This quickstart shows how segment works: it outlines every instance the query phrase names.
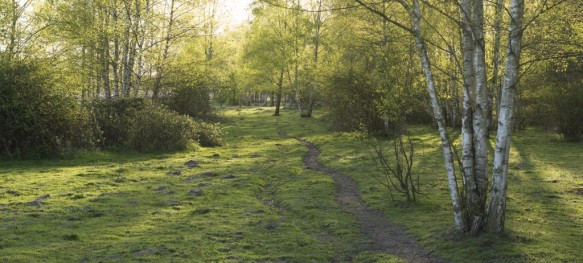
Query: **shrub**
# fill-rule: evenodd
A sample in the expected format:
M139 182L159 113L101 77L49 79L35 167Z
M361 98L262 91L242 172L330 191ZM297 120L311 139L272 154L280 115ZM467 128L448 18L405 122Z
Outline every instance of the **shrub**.
M0 124L0 155L19 158L34 158L61 157L69 155L80 149L93 147L95 140L95 126L88 113L73 96L57 90L55 81L50 77L50 73L37 64L28 62L18 61L12 63L0 65Z
M100 146L111 149L127 149L131 148L131 141L136 125L136 117L140 111L147 107L147 100L134 98L130 99L125 99L105 100L99 100L93 101L90 105L91 110L95 118L102 133L102 137L100 141Z
M385 126L383 118L383 112L379 107L383 102L383 94L377 90L371 80L364 74L358 74L354 72L335 72L329 79L329 83L330 87L323 98L327 110L328 116L335 130L348 131L352 131L362 129L370 133L381 132L385 132Z
M540 126L546 129L557 131L565 139L569 141L574 141L583 139L583 95L583 82L581 76L581 72L583 72L583 61L579 60L568 60L562 61L552 61L547 63L533 71L528 77L523 80L522 86L529 89L522 93L520 102L523 110L518 112L527 124Z
M203 120L207 120L214 119L210 98L211 98L211 91L212 87L218 85L208 78L210 77L197 74L187 73L178 71L169 76L170 81L164 84L171 92L160 101L171 109L181 114L190 116L196 119Z
M199 143L203 146L213 146L220 145L220 134L215 126L198 122L188 116L180 114L161 104L138 98L124 99L106 100L92 102L92 110L103 134L102 147L117 150L129 150L141 152L163 152L184 150L193 144Z
M375 142L371 144L374 152L371 156L374 163L381 175L371 174L375 179L389 191L392 201L396 201L392 191L394 190L402 194L404 198L404 206L408 205L408 203L416 201L416 197L420 192L419 174L416 179L412 173L414 158L414 147L410 138L408 135L399 134L394 141L392 151L393 157L391 158L391 150L387 151L381 142ZM402 138L406 136L406 141Z
M172 94L164 102L169 108L181 114L188 115L194 118L201 119L208 119L212 114L212 109L209 98L209 91L203 82L199 82L192 84L186 85L179 88L175 88Z
M553 96L553 100L555 108L554 114L557 124L558 131L566 140L573 141L580 140L583 136L583 83L568 83L557 89Z
M135 117L134 125L131 130L132 134L128 141L131 145L131 149L142 152L161 152L185 150L192 144L198 141L197 125L193 119L185 115L180 115L164 106L151 103L151 107L146 107L138 111Z
M200 122L196 125L197 127L196 132L198 140L201 146L206 147L213 147L220 146L224 144L220 131L217 125L209 123Z

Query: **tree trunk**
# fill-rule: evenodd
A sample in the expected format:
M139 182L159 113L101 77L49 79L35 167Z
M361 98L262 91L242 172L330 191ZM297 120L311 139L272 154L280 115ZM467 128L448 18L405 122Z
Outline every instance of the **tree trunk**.
M504 231L508 166L514 102L518 82L519 64L521 52L522 32L522 20L524 9L524 0L511 0L509 35L506 62L506 66L500 104L500 111L498 119L498 125L493 167L493 177L490 204L489 205L486 232L499 233Z
M104 33L102 36L101 42L100 59L102 67L101 68L101 75L103 86L103 87L105 94L105 98L110 99L112 98L110 86L110 77L109 72L110 74L109 63L109 43L107 35Z
M464 216L466 220L481 212L474 211L473 201L477 201L477 189L475 177L475 166L474 145L473 102L475 95L474 84L475 80L474 71L474 60L473 51L474 43L472 35L471 20L472 9L471 0L461 0L461 7L462 32L463 54L463 76L464 90L461 134L462 140L462 164L464 192Z
M447 45L447 51L449 55L449 63L452 67L451 71L449 74L449 84L446 90L449 94L450 98L448 102L448 115L450 116L451 124L451 128L455 128L459 125L458 118L459 118L458 89L457 85L458 79L458 72L456 64L456 57L454 48L450 45Z
M278 91L277 89L276 107L275 112L273 116L280 116L280 110L283 92L283 88L284 70L282 69L281 68L280 72L277 85Z
M143 73L144 75L143 64L144 58L143 54L145 50L144 46L146 37L146 26L148 23L148 17L150 10L150 0L145 0L145 13L142 15L140 15L140 19L137 20L142 24L139 27L139 40L137 44L137 60L136 79L136 83L135 87L134 92L137 96L140 91L142 87ZM140 1L136 1L136 9L140 10Z
M209 8L210 8L208 16L204 18L209 22L205 26L205 45L204 50L205 54L205 58L207 62L212 60L214 55L214 39L216 18L217 0L213 0L210 4ZM207 15L205 9L205 17Z
M474 81L475 99L473 107L473 128L474 166L475 188L472 186L470 197L473 199L470 200L472 212L469 219L471 223L470 230L474 235L482 231L485 220L485 209L487 196L488 182L488 112L489 108L488 103L488 90L486 73L485 46L483 23L484 12L483 0L474 0L472 14L471 18L472 22L472 40Z
M119 86L120 88L120 77L119 79L120 71L120 50L119 35L117 31L117 27L119 22L119 17L117 7L117 1L113 1L113 6L112 14L114 33L113 40L114 44L113 49L113 56L115 56L111 59L112 73L113 75L114 97L119 97L120 91Z
M319 58L320 39L322 23L321 8L322 10L322 0L317 0L317 9L315 15L315 25L314 48L314 66L313 70L312 83L310 84L306 112L302 117L312 117L313 110L315 102L314 94L316 89L317 81L317 74Z
M462 168L464 180L464 210L469 229L474 235L482 231L485 221L485 209L487 196L488 180L487 168L488 164L488 90L486 74L485 51L485 45L483 27L483 21L484 13L482 0L462 0L460 5L461 11L463 46L464 88L464 95L462 129Z
M421 33L421 16L419 4L419 0L413 0L413 6L410 10L410 14L412 21L412 31L418 53L420 57L432 106L433 110L433 114L439 129L439 131L448 179L448 183L454 214L454 220L457 231L464 231L466 228L466 223L463 218L461 201L459 197L457 181L455 173L455 169L453 155L448 134L436 90L431 67L424 40Z
M173 24L174 24L174 10L175 0L170 0L170 9L169 20L165 38L164 51L163 49L162 57L158 63L158 69L155 80L154 85L152 97L153 100L157 100L160 92L161 84L162 77L163 79L164 69L163 71L168 56L171 40Z
M496 101L496 116L498 116L500 109L501 87L499 79L500 53L500 47L502 27L502 20L503 0L496 0L495 7L495 20L494 43L492 61L492 69L491 87L491 91L495 97L492 101ZM490 107L493 112L493 106L491 103ZM491 114L491 118L493 119L494 114ZM493 121L489 123L494 124Z
M130 6L127 2L127 0L124 0L124 4L126 13L126 23L124 31L124 39L123 48L122 65L123 65L121 74L122 78L122 95L126 96L128 91L130 90L131 82L131 73L133 69L133 59L130 59L132 51L131 52L133 40L132 42L131 38L131 29L133 22L133 17Z

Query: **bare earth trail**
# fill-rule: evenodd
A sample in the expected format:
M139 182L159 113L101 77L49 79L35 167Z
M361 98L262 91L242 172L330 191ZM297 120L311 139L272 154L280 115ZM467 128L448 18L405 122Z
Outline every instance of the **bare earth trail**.
M372 250L383 251L401 258L410 262L419 262L438 263L447 262L421 247L417 243L413 238L406 233L402 227L389 221L381 212L370 208L365 205L361 197L361 194L356 183L348 176L325 166L318 161L318 157L321 152L315 145L307 141L301 139L295 138L310 150L303 157L304 164L309 168L326 174L330 176L335 180L337 187L337 201L345 211L353 215L359 223L362 231L374 242L367 247L363 248L363 251Z

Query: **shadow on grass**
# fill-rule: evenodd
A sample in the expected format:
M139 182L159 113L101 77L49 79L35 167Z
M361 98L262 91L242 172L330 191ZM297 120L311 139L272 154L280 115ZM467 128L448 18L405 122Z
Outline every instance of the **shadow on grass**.
M372 191L366 190L376 183L360 175L356 175L368 196L367 200L387 213L396 221L408 227L427 247L437 249L439 254L455 262L570 262L583 257L581 250L577 246L583 242L583 234L581 229L583 210L580 198L573 189L583 186L581 179L577 172L583 170L579 158L582 144L552 144L542 133L518 133L513 139L513 146L510 168L507 216L506 222L507 228L506 234L500 235L486 234L476 238L454 233L453 227L452 211L440 144L434 131L424 128L414 130L414 140L416 153L414 171L421 179L421 189L430 199L420 198L417 203L406 209L398 208L391 204L388 194L383 195L378 193L380 187L375 187Z
M580 158L580 152L583 147L581 143L552 142L543 134L530 131L524 131L513 137L513 149L517 158L510 163L508 214L508 228L515 237L517 243L524 246L524 251L529 261L574 261L583 258L583 252L580 245L583 241L583 207L581 203L581 197L571 191L583 183L582 177L578 174L583 168Z

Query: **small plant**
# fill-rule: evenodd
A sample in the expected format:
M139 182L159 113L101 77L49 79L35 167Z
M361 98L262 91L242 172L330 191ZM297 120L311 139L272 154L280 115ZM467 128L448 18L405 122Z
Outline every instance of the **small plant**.
M416 200L417 195L420 194L419 175L416 179L412 174L412 172L414 153L414 148L410 137L401 134L393 141L393 149L394 155L392 159L386 152L382 144L378 143L372 145L374 152L372 155L373 162L382 175L377 175L373 174L374 178L381 184L387 188L391 196L392 201L396 201L392 190L402 193L405 198L405 204ZM406 136L406 141L402 138Z

